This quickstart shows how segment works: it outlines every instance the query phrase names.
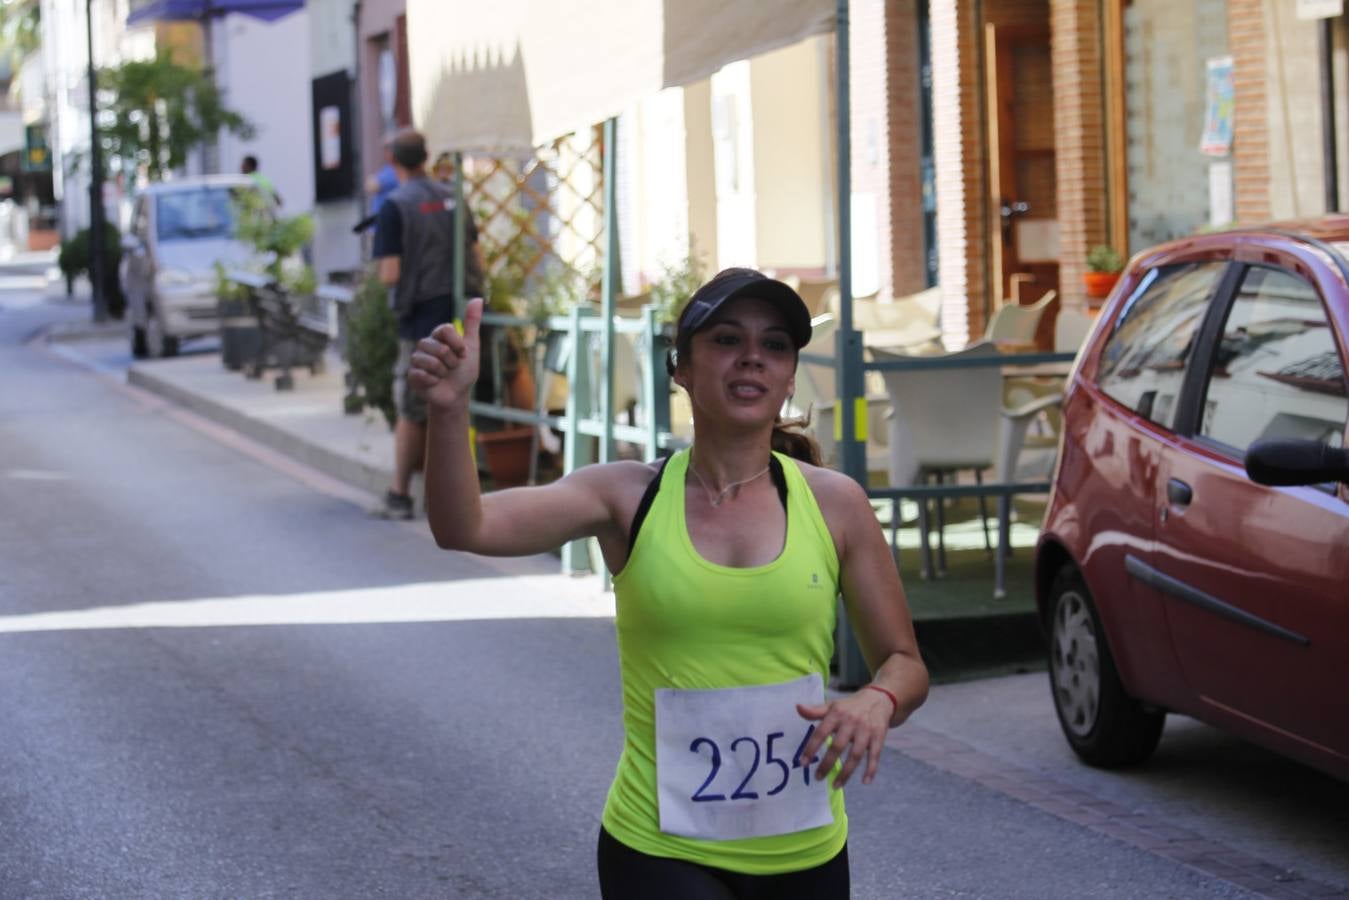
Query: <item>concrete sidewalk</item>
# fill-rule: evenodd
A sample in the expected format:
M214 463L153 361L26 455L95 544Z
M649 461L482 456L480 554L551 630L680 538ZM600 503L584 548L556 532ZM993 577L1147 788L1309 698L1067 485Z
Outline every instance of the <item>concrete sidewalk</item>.
M291 369L295 388L281 392L273 386L274 371L269 370L262 379L248 379L242 372L225 369L217 352L135 363L128 371L128 382L159 395L342 482L380 498L392 482L393 435L381 413L371 410L350 416L343 411L346 363L331 354L322 373L312 375L307 368Z

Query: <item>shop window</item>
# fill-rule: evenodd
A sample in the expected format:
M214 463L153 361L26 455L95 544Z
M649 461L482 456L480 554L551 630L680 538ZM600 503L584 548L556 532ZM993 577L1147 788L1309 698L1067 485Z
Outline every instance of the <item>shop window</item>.
M1124 10L1125 73L1129 247L1135 250L1231 220L1232 190L1230 151L1231 102L1209 102L1212 88L1222 89L1224 74L1231 76L1228 53L1226 0L1194 0L1180 4L1170 0L1132 0Z

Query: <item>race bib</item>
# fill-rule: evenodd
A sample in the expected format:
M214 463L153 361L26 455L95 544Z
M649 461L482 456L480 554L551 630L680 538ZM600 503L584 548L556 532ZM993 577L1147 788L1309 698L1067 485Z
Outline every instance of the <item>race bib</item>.
M795 704L822 704L825 692L819 674L811 674L782 684L707 690L656 689L655 694L656 757L660 831L673 835L710 840L725 840L786 834L829 824L834 820L826 780L816 780L812 765L794 762L816 727L799 716Z

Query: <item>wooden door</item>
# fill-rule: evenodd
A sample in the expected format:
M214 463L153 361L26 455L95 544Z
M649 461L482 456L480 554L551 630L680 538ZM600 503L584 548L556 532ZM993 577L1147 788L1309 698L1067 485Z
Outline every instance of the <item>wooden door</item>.
M1058 286L1058 236L1052 71L1048 28L1029 26L1000 26L990 23L985 26L990 175L990 225L993 249L995 308L1005 302L1030 304Z

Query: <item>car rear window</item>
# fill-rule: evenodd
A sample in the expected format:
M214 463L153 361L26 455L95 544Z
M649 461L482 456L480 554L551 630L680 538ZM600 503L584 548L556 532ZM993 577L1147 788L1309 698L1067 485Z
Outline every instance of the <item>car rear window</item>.
M156 234L160 242L209 238L232 238L235 232L235 211L233 199L233 189L224 187L182 190L162 193L156 196Z
M1127 300L1103 349L1097 384L1107 395L1131 410L1164 427L1171 428L1177 402L1193 352L1196 338L1226 263L1202 262L1151 268Z

